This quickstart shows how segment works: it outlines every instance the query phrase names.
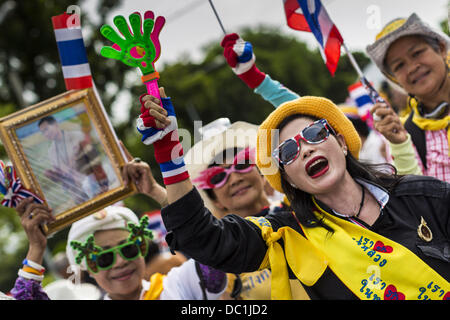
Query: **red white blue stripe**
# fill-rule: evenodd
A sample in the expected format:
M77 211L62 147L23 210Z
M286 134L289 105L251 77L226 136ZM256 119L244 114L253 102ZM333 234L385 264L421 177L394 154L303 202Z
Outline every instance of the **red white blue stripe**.
M368 92L360 81L348 87L350 98L357 107L359 116L364 119L365 118L370 114L370 109L372 108L373 104L372 100Z
M86 51L78 18L74 18L70 14L65 13L60 15L52 17L52 21L59 53L62 66L62 70L67 90L88 88L93 86L91 72L88 61ZM72 21L75 21L72 26Z
M185 165L183 156L178 158L164 163L159 164L164 183L166 185L181 181L189 177L187 169Z
M340 48L343 41L342 37L322 4L320 0L283 0L286 16L288 26L293 29L301 31L312 32L319 44L319 49L327 67L332 75L335 73L340 56Z

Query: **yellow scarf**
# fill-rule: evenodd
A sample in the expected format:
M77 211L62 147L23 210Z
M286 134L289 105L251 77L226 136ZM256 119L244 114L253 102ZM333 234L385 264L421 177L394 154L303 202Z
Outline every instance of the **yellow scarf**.
M150 278L150 287L148 291L144 294L144 296L143 300L158 300L163 290L163 280L165 277L165 275L158 273L154 273Z
M410 99L410 104L414 112L412 120L419 128L423 130L434 131L445 129L447 129L447 136L448 143L449 147L448 154L450 157L450 130L448 130L448 127L450 123L450 114L441 119L428 119L421 117L418 108L418 104L416 99Z
M300 281L308 286L312 286L320 277L328 266L336 275L358 298L367 300L436 299L450 299L450 284L408 249L389 239L345 220L334 217L317 206L320 212L316 212L324 222L334 230L333 234L321 227L311 228L303 228L307 239L294 230L288 227L282 227L277 232L273 231L268 220L262 217L249 219L261 228L262 235L268 247L267 253L261 267L267 267L268 263L272 269L272 299L291 299L286 261L291 269ZM277 240L281 238L284 242L284 252ZM407 266L406 270L398 266Z
M263 217L247 217L246 219L254 223L261 228L262 236L266 243L268 249L259 270L263 269L270 266L272 272L271 295L271 300L292 300L292 296L286 260L288 262L291 269L299 280L304 284L311 287L320 277L328 266L325 258L310 242L297 232L289 227L283 227L274 232L269 221ZM282 238L286 246L284 252L281 246L277 241Z

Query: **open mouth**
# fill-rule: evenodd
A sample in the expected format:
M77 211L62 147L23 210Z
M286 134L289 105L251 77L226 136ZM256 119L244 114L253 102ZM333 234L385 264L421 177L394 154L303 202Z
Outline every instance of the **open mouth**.
M328 171L328 161L326 158L322 157L316 157L307 163L306 168L307 175L313 178L319 177L327 171Z

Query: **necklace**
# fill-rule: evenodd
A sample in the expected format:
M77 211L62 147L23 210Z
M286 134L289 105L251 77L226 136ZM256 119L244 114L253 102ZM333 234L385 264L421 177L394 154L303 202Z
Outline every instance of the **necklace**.
M362 194L361 202L359 208L359 209L356 215L355 216L355 217L359 217L359 215L362 209L364 203L365 197L365 189L361 184Z

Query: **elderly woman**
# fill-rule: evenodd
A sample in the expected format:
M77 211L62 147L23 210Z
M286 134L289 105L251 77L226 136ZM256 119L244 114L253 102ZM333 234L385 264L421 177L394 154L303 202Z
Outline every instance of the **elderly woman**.
M139 221L134 212L127 208L119 206L110 206L73 223L69 232L66 253L69 261L72 266L78 265L82 270L86 270L105 293L104 300L188 300L218 299L225 289L227 282L226 276L223 272L195 263L192 259L188 260L180 266L172 268L167 275L155 272L149 279L145 279L145 264L144 257L148 250L151 233L147 228L149 218L145 216ZM54 219L49 208L43 204L31 203L32 198L26 198L18 205L17 210L21 216L21 222L29 240L29 250L21 268L14 287L11 291L13 297L19 300L45 300L50 299L40 285L44 276L45 269L42 265L43 255L47 241L46 237L40 230L40 224L50 221Z
M450 118L450 87L448 61L449 37L432 29L419 18L415 13L406 19L397 19L387 24L377 36L375 42L367 47L367 52L383 74L392 81L403 88L409 95L408 106L412 111L403 124L392 108L386 108L385 104L380 103L376 104L372 111L374 115L374 125L390 142L395 165L399 168L404 168L401 173L422 174L435 177L444 181L450 182L450 144L448 125Z
M181 250L201 262L227 272L242 273L270 267L272 271L272 299L291 299L289 278L301 280L311 299L448 299L450 295L450 277L449 258L445 253L449 248L449 223L450 187L448 183L428 177L386 175L357 161L361 143L356 130L338 107L328 99L316 97L303 97L282 105L270 114L258 130L257 166L275 189L286 194L293 210L246 219L231 214L218 221L204 205L200 195L186 176L173 183L167 183L168 205L161 211L168 233L167 241L173 250ZM163 106L170 100L164 97Z

